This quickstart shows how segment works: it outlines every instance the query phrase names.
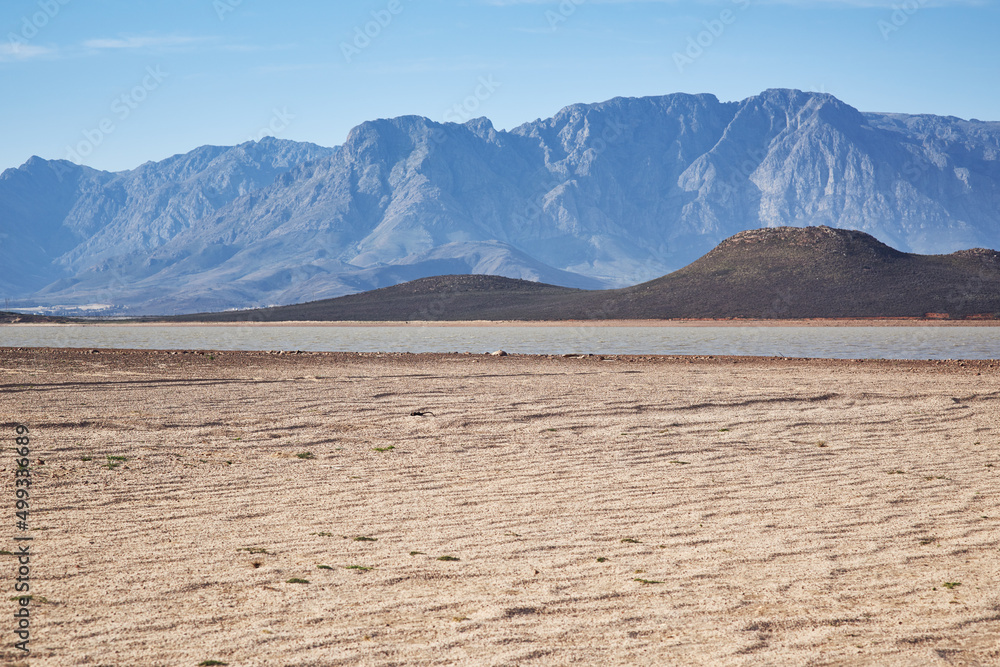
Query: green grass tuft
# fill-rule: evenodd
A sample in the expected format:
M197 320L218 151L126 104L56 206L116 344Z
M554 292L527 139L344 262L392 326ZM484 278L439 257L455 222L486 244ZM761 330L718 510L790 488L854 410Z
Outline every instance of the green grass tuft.
M444 555L446 556L441 556L437 558L437 560L442 561L460 561L460 559L456 557L448 555Z

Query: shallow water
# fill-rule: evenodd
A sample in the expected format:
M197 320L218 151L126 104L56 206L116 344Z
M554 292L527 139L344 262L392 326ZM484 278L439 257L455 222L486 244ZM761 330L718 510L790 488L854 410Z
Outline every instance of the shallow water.
M464 352L481 353L502 349L510 353L539 354L591 353L596 354L637 354L746 355L831 358L938 359L1000 359L1000 327L720 327L704 326L692 327L498 326L259 326L143 326L104 324L100 325L0 325L0 347L53 347L174 349L429 352Z

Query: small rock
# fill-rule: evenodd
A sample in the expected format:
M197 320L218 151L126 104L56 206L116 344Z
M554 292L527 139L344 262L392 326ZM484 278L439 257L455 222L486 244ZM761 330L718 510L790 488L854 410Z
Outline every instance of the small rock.
M505 351L501 350L498 350L491 353L489 353L493 356L510 356Z

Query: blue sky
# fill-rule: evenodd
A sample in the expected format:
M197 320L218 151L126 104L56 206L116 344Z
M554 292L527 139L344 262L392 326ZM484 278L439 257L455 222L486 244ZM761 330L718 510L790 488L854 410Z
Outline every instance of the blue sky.
M2 83L0 169L19 165L32 155L71 159L100 169L126 169L206 144L232 145L266 134L330 146L341 144L352 126L369 119L417 113L442 122L487 115L499 129L551 115L570 103L679 92L712 93L724 100L738 100L775 86L827 92L864 111L895 111L1000 120L1000 9L997 2L956 0L360 0L351 2L287 0L6 0L0 6L0 79Z

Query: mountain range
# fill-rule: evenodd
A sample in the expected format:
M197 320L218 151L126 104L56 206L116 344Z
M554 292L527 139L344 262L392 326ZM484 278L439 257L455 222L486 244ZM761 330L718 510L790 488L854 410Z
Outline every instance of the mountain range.
M0 174L0 290L12 307L68 312L85 305L132 315L181 313L314 301L443 274L489 274L580 289L615 288L642 283L685 267L737 232L765 227L822 225L861 230L905 253L942 254L975 247L1000 247L1000 123L935 116L861 112L828 94L776 89L734 103L707 94L615 99L567 107L551 117L501 132L484 117L455 125L412 116L366 122L353 129L342 146L330 148L268 137L233 147L209 146L123 172L103 172L65 161L36 158Z

